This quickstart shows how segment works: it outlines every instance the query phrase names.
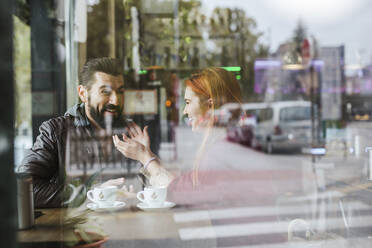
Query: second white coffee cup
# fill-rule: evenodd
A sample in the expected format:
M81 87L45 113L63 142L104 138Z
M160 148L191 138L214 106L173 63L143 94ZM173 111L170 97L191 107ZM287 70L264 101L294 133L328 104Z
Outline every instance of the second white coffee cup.
M137 199L146 204L150 207L161 207L163 206L167 196L167 188L165 187L157 187L152 186L148 187L145 187L144 190L137 193Z

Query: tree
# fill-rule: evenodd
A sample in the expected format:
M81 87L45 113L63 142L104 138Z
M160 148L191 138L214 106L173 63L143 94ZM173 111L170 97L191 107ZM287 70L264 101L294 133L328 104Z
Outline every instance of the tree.
M242 69L239 76L244 98L246 101L253 92L254 76L254 62L257 57L268 57L269 47L261 43L260 38L263 34L257 30L257 24L254 19L246 15L244 10L237 8L224 8L216 7L209 16L203 13L200 1L196 0L184 1L180 0L178 7L178 19L171 15L165 16L161 16L145 14L141 14L141 66L144 68L154 65L164 66L165 68L180 71L181 77L189 75L193 71L209 66L240 66ZM141 5L137 6L141 11Z
M15 115L16 113L15 124L18 128L23 122L31 126L31 60L31 38L30 27L25 24L21 19L16 16L13 17L14 25L14 60L15 82Z
M301 53L301 49L303 40L307 38L307 29L301 19L299 19L296 27L294 31L293 38L293 42L294 42L296 46L296 50L300 55Z
M242 90L243 100L247 101L252 98L254 85L254 63L257 58L267 57L269 52L269 47L261 43L259 40L263 33L257 32L257 23L253 18L246 16L245 11L237 8L233 9L227 8L222 9L216 8L212 16L214 20L212 30L219 32L220 37L225 39L223 43L221 58L222 57L220 64L213 63L214 66L240 66L242 70L240 82Z

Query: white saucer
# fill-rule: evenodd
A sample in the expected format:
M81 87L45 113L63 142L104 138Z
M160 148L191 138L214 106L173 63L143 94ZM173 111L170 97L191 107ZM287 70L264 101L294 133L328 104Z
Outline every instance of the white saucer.
M172 202L165 201L163 205L164 206L156 207L150 206L145 203L141 202L137 204L137 207L144 211L160 211L165 209L169 209L175 206L176 204Z
M125 202L117 201L115 201L113 205L109 207L100 207L95 203L92 202L87 204L87 208L89 208L91 210L98 212L115 211L122 208L126 206Z

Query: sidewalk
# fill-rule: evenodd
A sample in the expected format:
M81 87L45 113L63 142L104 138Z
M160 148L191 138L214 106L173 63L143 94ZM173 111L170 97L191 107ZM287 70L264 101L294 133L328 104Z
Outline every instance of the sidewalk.
M345 158L341 156L325 156L315 162L317 180L324 184L319 186L321 190L334 191L338 191L344 194L348 197L356 198L372 206L372 180L368 180L368 157L361 157L349 156Z

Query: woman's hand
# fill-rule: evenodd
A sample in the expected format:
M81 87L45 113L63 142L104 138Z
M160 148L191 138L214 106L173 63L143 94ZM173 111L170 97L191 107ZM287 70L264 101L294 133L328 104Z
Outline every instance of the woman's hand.
M148 126L145 126L142 132L141 128L136 124L137 123L131 122L128 125L127 130L129 135L131 139L136 141L140 143L146 147L146 148L150 148L150 139L148 133Z
M129 188L129 190L125 184L122 188L120 188L118 192L119 196L123 197L124 198L129 198L133 199L136 198L136 192L135 194L133 185L130 185Z
M131 159L137 160L143 164L146 164L151 159L155 156L150 149L145 147L142 143L130 138L123 134L123 141L120 140L117 135L113 136L113 140L116 148L125 156ZM150 181L153 185L158 185L167 186L173 180L174 176L161 166L160 162L157 160L152 160L150 164L147 167L146 171L149 173Z
M113 136L113 141L116 148L125 156L131 159L139 161L143 164L147 161L153 156L152 153L149 148L145 147L145 145L144 145L138 141L132 138L132 139L123 134L123 141L120 140L117 135Z

